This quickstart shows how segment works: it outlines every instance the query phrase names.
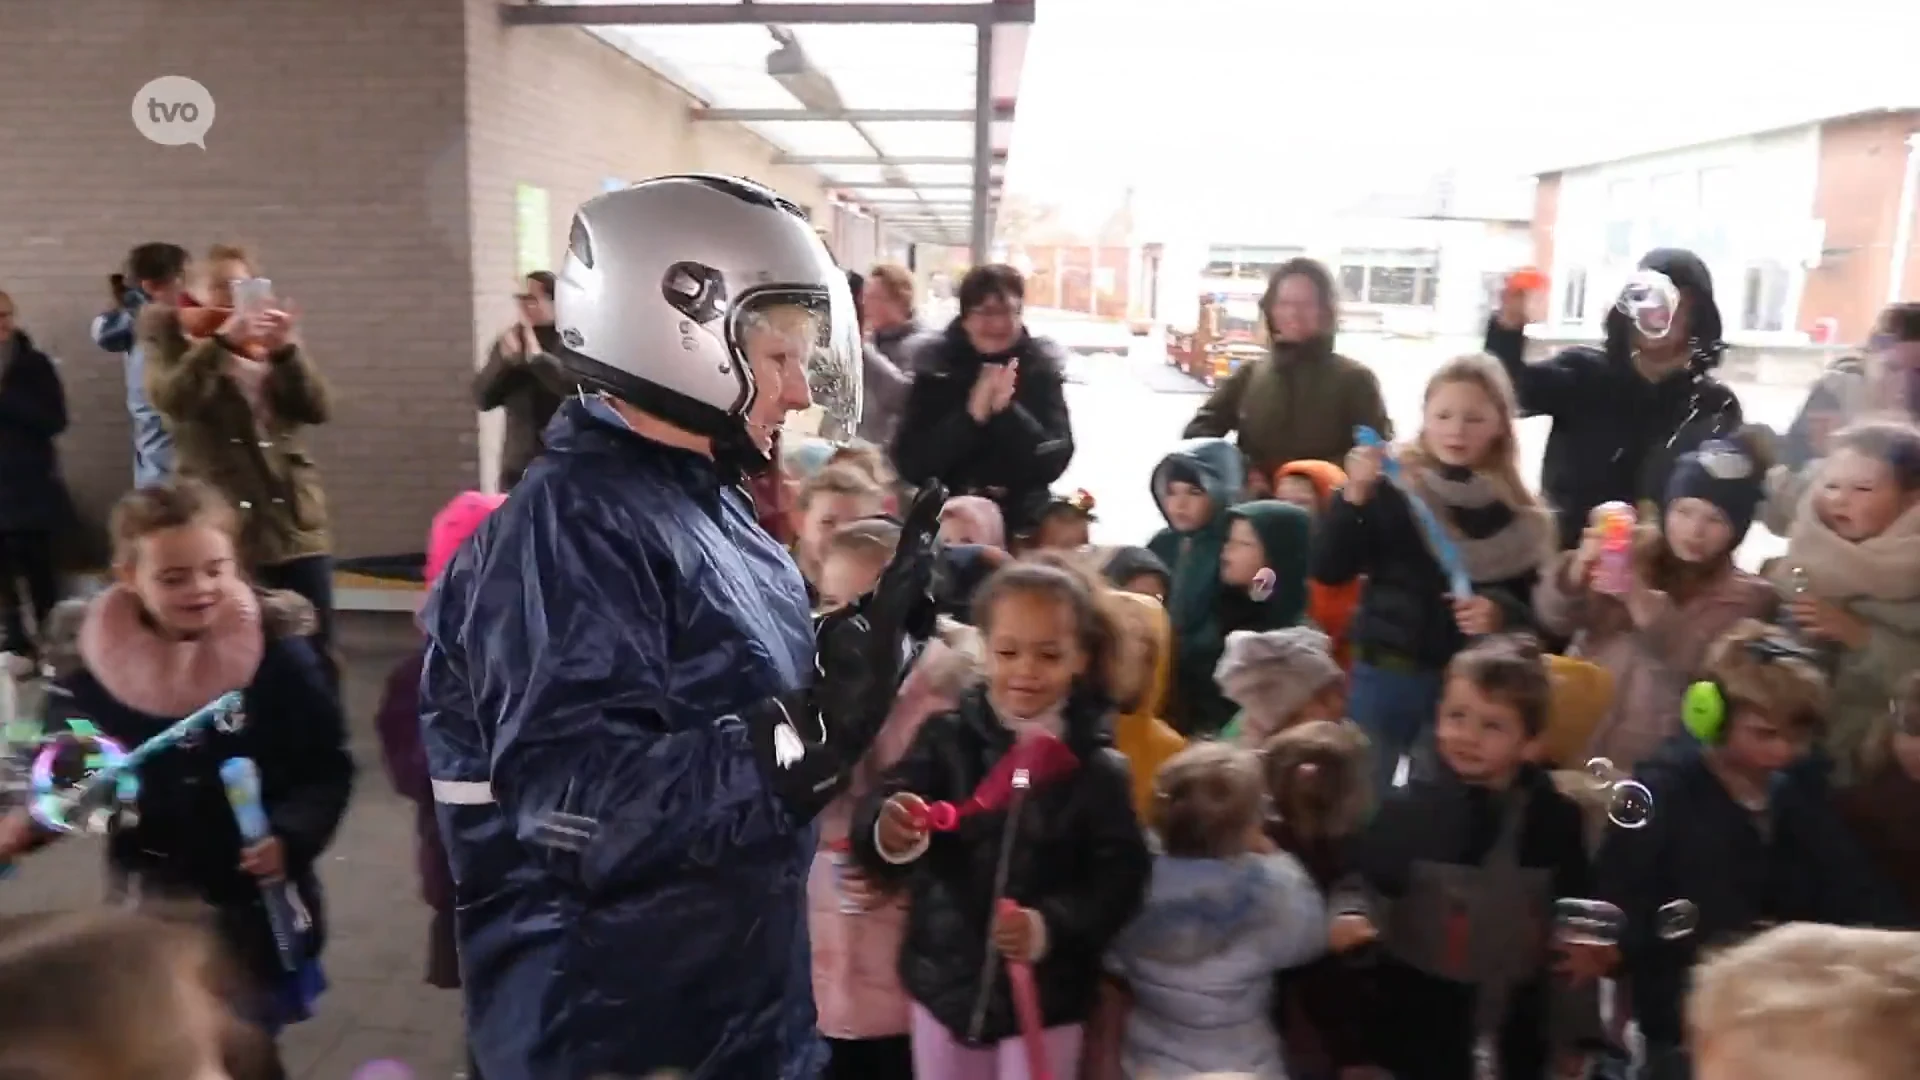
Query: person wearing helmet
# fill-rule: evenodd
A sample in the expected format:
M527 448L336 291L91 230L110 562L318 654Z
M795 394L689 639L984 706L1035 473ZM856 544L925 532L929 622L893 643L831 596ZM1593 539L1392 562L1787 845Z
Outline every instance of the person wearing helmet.
M437 813L455 880L459 948L474 1061L489 1080L645 1075L664 1068L694 1078L805 1078L826 1058L814 1029L804 905L815 814L837 793L884 718L929 600L938 490L910 510L899 553L871 594L813 624L802 579L786 551L760 528L740 479L766 467L778 429L841 437L859 420L860 357L847 282L796 207L756 183L714 176L674 176L598 196L577 211L555 297L559 358L580 386L547 429L547 452L448 564L427 604L421 719Z

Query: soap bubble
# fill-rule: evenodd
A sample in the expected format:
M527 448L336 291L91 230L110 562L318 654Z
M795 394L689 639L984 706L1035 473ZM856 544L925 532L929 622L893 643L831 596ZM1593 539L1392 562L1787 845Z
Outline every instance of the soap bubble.
M1598 900L1579 898L1561 898L1555 902L1555 923L1558 937L1569 944L1609 946L1617 945L1625 920L1624 914L1614 905Z
M1623 780L1612 785L1607 810L1609 819L1613 824L1626 829L1638 829L1645 826L1651 818L1653 810L1653 796L1645 786L1634 780Z
M1657 936L1663 940L1674 941L1690 936L1697 928L1699 920L1699 910L1690 900L1678 899L1666 903L1656 910L1654 923Z
M1610 758L1596 757L1586 761L1585 769L1590 778L1599 785L1611 786L1626 778L1618 769Z

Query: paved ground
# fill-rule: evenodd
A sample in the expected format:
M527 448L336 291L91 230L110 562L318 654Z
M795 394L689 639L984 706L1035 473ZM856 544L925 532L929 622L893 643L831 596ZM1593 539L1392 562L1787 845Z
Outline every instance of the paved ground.
M461 1054L458 995L429 989L420 980L427 913L417 898L412 860L412 809L392 795L381 772L371 719L385 674L407 646L412 631L405 615L345 617L341 632L355 753L363 769L349 815L322 871L329 894L332 935L326 965L333 984L316 1019L292 1029L284 1042L292 1073L301 1080L345 1080L364 1061L390 1058L403 1060L421 1080L451 1077ZM1095 539L1104 543L1142 543L1161 522L1147 491L1147 477L1202 399L1203 389L1174 370L1148 347L1131 353L1078 357L1069 393L1079 450L1063 486L1085 486L1097 494L1101 519ZM37 856L0 888L0 913L90 905L99 899L102 873L96 845L76 842ZM1348 346L1380 371L1395 422L1409 432L1417 423L1423 384L1433 366L1467 345L1381 341ZM1792 389L1741 387L1742 396L1753 419L1783 425L1804 392ZM1531 423L1523 435L1534 480L1544 428Z

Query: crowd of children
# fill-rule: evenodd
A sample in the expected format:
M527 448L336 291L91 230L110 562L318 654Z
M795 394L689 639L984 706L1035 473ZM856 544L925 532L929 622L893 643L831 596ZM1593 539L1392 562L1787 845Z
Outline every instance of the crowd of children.
M823 816L807 889L815 1003L835 1079L1170 1078L1220 1073L1274 1080L1581 1077L1634 1056L1644 1077L1870 1076L1881 1057L1909 1068L1920 1017L1914 938L1784 923L1910 929L1920 908L1920 430L1882 421L1842 431L1804 477L1770 472L1764 441L1744 434L1684 454L1625 542L1597 521L1574 551L1559 553L1554 518L1518 473L1514 393L1498 362L1475 355L1444 364L1427 386L1421 429L1400 447L1360 446L1343 463L1291 462L1249 490L1241 452L1225 439L1189 439L1164 457L1149 480L1167 526L1140 546L1091 547L1092 495L1056 497L1025 536L1009 536L993 502L959 496L942 510L941 616L851 785ZM63 1055L166 1055L185 1063L270 1055L201 1015L212 992L269 1033L302 1015L254 896L259 882L288 882L311 920L305 947L317 958L324 922L313 862L342 816L352 778L339 702L283 596L257 593L235 574L231 521L216 495L184 483L130 495L114 518L119 583L88 604L61 687L107 734L134 742L229 689L276 724L219 732L147 771L138 820L116 830L109 861L123 892L202 900L249 993L212 982L205 943L190 926L144 933L136 957L149 995L168 996L184 1017L177 1046L89 1045L0 1009L0 1067L23 1061L51 1077ZM849 604L871 589L899 543L901 487L879 451L802 443L785 451L794 557L820 610ZM457 986L448 883L419 747L416 656L391 679L379 724L391 782L418 805L423 893L436 914L427 981ZM105 916L48 920L0 932L0 988L22 978L22 965L118 948L134 925ZM216 778L221 759L256 760L276 840L243 843ZM1759 576L1733 566L1733 550L1763 511L1789 524L1786 556ZM500 500L469 492L435 519L429 562L443 562ZM18 815L0 824L0 860L50 839ZM1642 793L1637 815L1616 813L1620 794Z
M1519 478L1513 390L1498 363L1475 355L1444 364L1427 387L1422 428L1401 447L1361 446L1344 463L1287 463L1250 499L1241 453L1225 439L1189 439L1164 457L1149 480L1167 526L1141 546L1090 547L1091 495L1057 497L1029 535L1008 537L991 505L955 498L942 518L950 565L947 642L966 624L967 663L943 642L920 660L873 755L823 832L813 885L816 994L838 1077L1033 1077L1039 1051L1053 1077L1455 1078L1614 1075L1719 1076L1755 1036L1727 1004L1698 1004L1690 1033L1686 988L1726 948L1786 922L1909 929L1920 910L1920 546L1920 431L1891 422L1857 425L1807 477L1769 476L1768 441L1746 431L1679 457L1658 504L1640 508L1623 550L1597 519L1576 550L1560 553L1552 512ZM850 601L885 562L890 478L878 462L797 476L796 548L824 604ZM1763 576L1737 568L1732 555L1772 492L1797 497L1786 557ZM1047 757L1035 745L1064 746L1069 767L1007 797L1007 776ZM1025 1031L1013 987L1031 970L1040 1030ZM1816 949L1864 941L1791 927ZM1701 1024L1730 1032L1703 1052ZM967 811L938 828L937 802ZM1638 791L1636 814L1613 806Z

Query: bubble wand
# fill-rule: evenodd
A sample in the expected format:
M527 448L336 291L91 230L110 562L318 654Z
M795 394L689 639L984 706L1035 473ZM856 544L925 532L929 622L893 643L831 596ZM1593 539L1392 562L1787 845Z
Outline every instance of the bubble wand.
M1458 599L1467 599L1474 595L1473 583L1457 546L1431 508L1422 498L1409 496L1407 501L1437 561L1450 580L1450 592ZM1385 443L1377 431L1365 425L1354 428L1355 445L1364 448L1384 447ZM1389 482L1400 484L1402 476L1401 464L1390 454L1382 454L1382 473Z
M234 690L214 700L124 753L108 740L95 736L102 750L100 767L70 787L57 787L52 776L56 745L44 744L34 762L33 777L35 796L30 808L37 822L55 832L75 832L72 814L91 802L104 802L103 794L111 788L115 801L127 801L138 795L137 772L151 756L176 746L210 726L230 730L237 727L242 713L243 695ZM98 815L92 815L86 823L90 831L98 831Z

